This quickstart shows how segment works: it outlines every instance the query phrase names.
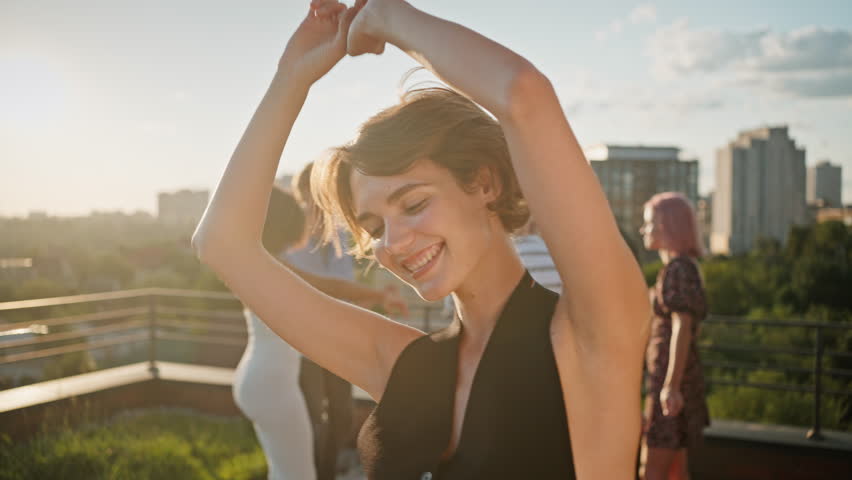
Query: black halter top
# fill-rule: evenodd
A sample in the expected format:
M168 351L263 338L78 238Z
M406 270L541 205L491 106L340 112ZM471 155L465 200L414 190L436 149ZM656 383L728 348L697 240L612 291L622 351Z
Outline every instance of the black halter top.
M550 322L559 296L537 284L526 271L508 300L492 332L475 373L456 451L449 460L440 460L450 441L453 418L459 343L462 325L458 317L445 329L416 339L405 348L395 363L382 399L363 425L358 440L363 468L369 480L445 480L510 479L563 480L575 478L565 407L550 335Z

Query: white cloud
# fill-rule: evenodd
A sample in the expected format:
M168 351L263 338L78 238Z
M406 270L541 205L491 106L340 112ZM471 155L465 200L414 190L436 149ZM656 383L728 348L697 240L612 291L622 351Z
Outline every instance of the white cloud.
M787 32L774 32L768 29L754 29L747 31L737 31L691 28L685 18L655 31L648 43L648 52L652 59L655 73L666 78L692 74L733 75L740 82L766 87L800 96L811 97L840 96L852 95L852 31L810 26Z
M596 32L595 37L597 41L604 41L611 37L619 34L623 31L626 24L636 25L646 23L652 23L656 21L656 7L651 4L643 4L633 8L625 19L620 18L611 21L606 27Z
M787 34L768 33L761 41L763 56L756 60L758 68L769 71L822 70L833 69L852 68L852 30L835 30L811 26L792 31Z
M663 75L676 75L697 72L710 72L719 70L744 58L753 57L759 53L759 41L767 32L760 30L749 32L729 32L707 29L702 30L690 29L687 19L680 19L670 25L658 29L649 40L649 52L654 62L654 68L657 73Z
M619 20L613 20L603 29L596 32L595 37L597 41L603 41L610 37L618 34L622 32L623 28L623 21Z
M684 85L666 90L664 94L658 85L646 85L609 77L582 67L571 67L562 74L553 75L551 78L563 103L563 107L571 117L606 112L633 112L656 113L667 115L684 115L719 109L725 107L725 101L720 94L721 90L718 85Z
M833 97L852 96L852 69L846 70L799 74L777 75L769 77L767 83L777 90L804 97Z
M657 14L655 5L650 4L645 4L635 7L631 12L629 18L630 22L634 24L649 23L656 21Z

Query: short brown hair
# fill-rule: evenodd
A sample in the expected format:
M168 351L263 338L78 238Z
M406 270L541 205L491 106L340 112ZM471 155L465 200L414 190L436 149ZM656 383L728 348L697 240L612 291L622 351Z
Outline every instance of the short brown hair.
M303 206L313 202L313 197L311 193L310 178L312 173L314 161L311 161L305 165L299 173L292 178L290 188L294 196Z
M312 161L305 165L299 173L291 179L291 190L295 198L307 212L313 214L313 224L309 226L311 236L321 233L324 213L314 200L311 187L310 180L312 174L314 162ZM336 244L338 251L340 249Z
M326 215L314 199L311 186L311 178L313 170L314 162L312 161L305 165L299 173L291 179L291 189L296 200L300 203L307 213L311 213L313 217L312 225L308 225L310 237L318 236L324 240L328 238L324 230L327 223L325 219ZM323 243L326 244L331 243L334 250L335 255L339 257L344 253L340 236L335 234L327 241ZM317 243L312 251L318 250L324 244L322 243Z
M353 170L368 176L389 176L402 173L412 167L417 160L427 158L450 171L463 190L470 191L483 167L488 169L498 190L498 197L487 207L498 215L505 230L510 234L528 222L529 212L514 171L503 131L499 123L471 100L450 89L442 87L430 87L410 90L403 95L399 104L381 111L363 124L355 141L335 149L329 157L315 166L311 181L315 201L326 213L323 228L324 238L329 239L342 219L349 227L355 244L352 250L358 257L366 256L369 250L369 234L359 227L355 220L350 179Z
M305 224L305 216L303 210L292 194L288 193L275 184L271 190L262 237L262 243L265 249L275 256L299 241L304 236Z

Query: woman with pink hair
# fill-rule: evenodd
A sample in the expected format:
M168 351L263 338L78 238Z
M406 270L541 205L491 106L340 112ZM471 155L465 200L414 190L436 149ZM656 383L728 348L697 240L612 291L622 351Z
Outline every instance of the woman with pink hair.
M640 456L640 477L645 480L688 478L687 448L700 443L703 428L709 425L709 415L704 396L704 380L696 342L700 324L707 312L705 293L697 258L703 253L693 207L688 199L680 193L666 192L653 196L644 206L644 224L640 230L646 249L658 251L664 265L659 273L652 292L654 317L646 355L647 380L642 448Z

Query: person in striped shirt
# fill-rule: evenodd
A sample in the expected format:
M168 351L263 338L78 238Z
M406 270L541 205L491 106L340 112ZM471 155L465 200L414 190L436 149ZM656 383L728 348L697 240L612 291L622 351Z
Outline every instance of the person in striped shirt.
M561 295L562 291L562 282L546 244L538 232L535 220L531 219L523 231L514 238L514 244L523 264L530 273L534 280L544 287Z

